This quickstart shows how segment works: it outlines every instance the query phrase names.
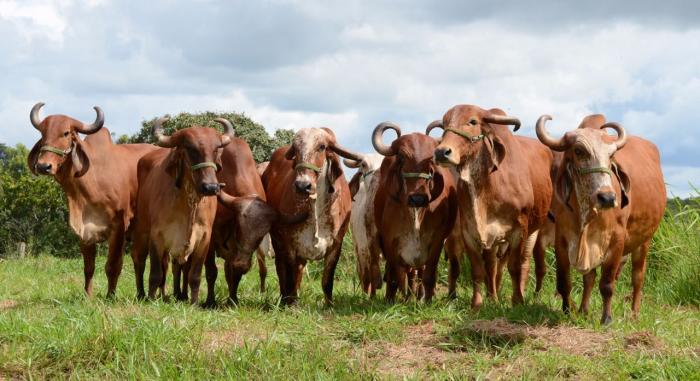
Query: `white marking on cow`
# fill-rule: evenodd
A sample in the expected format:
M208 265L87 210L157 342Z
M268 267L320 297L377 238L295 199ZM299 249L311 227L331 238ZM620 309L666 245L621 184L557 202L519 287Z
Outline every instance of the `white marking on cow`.
M370 271L372 246L377 236L377 231L374 214L374 201L379 184L378 175L378 170L384 158L384 157L378 154L369 154L364 155L360 166L360 170L363 174L352 207L350 222L358 265L358 270L361 275L366 271Z
M69 201L69 211L70 225L72 229L80 238L83 243L92 244L104 240L110 232L110 218L104 208L90 204L85 205L81 208L76 202Z
M428 256L428 248L423 242L421 235L421 226L426 213L427 208L409 208L409 215L411 219L411 229L403 236L399 240L399 251L402 258L407 265L415 268L423 266L427 260Z

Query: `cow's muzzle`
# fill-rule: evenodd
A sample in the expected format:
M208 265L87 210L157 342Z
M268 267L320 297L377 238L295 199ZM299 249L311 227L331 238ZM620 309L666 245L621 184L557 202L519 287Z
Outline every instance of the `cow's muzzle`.
M434 152L434 156L435 160L439 165L444 166L455 165L456 163L453 156L453 150L449 147L437 147Z
M429 200L427 195L418 193L415 193L408 196L408 205L411 207L426 207L428 204L428 200Z
M312 192L312 185L310 181L306 180L296 180L294 183L294 188L297 193L304 195L310 195Z
M208 196L216 195L220 190L222 186L218 183L202 183L201 186L201 193Z
M36 172L43 175L51 175L53 167L51 163L37 163L35 166Z
M613 192L600 192L596 194L596 197L598 206L602 209L611 208L615 207L616 201L616 194Z

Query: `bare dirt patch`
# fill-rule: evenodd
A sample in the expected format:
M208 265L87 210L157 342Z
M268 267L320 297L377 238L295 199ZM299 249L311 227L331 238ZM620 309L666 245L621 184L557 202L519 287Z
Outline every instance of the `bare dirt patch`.
M432 321L419 325L407 327L404 332L405 338L401 343L379 342L366 343L355 353L360 357L366 368L374 368L380 374L402 377L408 377L430 369L444 369L450 364L462 358L461 354L443 350L438 347L440 341L435 332Z
M651 332L647 331L638 331L630 334L624 337L624 346L626 350L632 350L656 353L664 352L666 348L663 342Z
M528 326L509 322L504 319L497 319L489 321L481 320L474 321L469 329L487 339L491 341L502 342L514 344L523 342L527 339L535 340L541 349L546 350L552 347L558 348L566 353L589 357L593 357L606 351L611 339L609 336L590 330L564 326L553 327L541 326Z
M1 300L0 303L0 310L12 309L18 306L18 302L17 302L13 300Z

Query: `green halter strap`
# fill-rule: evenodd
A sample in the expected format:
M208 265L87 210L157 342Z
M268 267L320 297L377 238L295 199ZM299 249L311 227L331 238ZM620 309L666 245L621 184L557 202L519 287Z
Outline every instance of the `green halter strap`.
M433 176L432 175L427 173L413 172L403 172L401 173L403 178L421 178L429 181L432 180Z
M191 170L193 171L202 169L210 167L216 170L218 169L218 167L215 163L211 162L204 162L194 165L191 166Z
M297 170L304 169L308 169L312 170L318 174L320 174L322 170L318 167L310 163L299 163L294 167L296 171Z
M595 173L606 173L610 175L612 178L613 174L613 173L610 168L606 167L593 167L589 168L578 168L577 170L579 175L583 175Z
M371 175L375 172L375 170L371 170L367 172L363 174L362 173L362 177L363 179Z
M476 136L472 136L462 131L455 129L451 128L447 128L443 131L447 132L451 132L463 137L468 140L472 143L474 143L481 140L485 138L485 134L480 134Z
M72 149L73 149L73 145L66 150L62 150L58 148L46 145L45 145L40 148L41 153L42 152L51 152L60 156L63 157L70 153L71 153Z

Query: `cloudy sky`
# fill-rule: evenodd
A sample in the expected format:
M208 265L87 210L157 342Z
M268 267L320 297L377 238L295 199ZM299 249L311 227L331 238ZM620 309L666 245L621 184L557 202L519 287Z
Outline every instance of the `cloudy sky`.
M534 122L541 113L553 114L552 132L574 129L585 114L604 113L611 120L622 122L631 133L649 138L661 148L665 176L672 194L688 195L690 182L700 184L700 2L674 1L590 1L574 6L557 0L539 1L535 7L523 1L440 1L328 1L292 0L234 1L0 0L0 143L33 145L39 135L28 122L28 111L37 100L47 102L44 113L63 113L88 121L94 119L93 105L100 105L106 113L107 126L118 134L135 132L143 119L167 113L210 110L243 112L270 129L325 125L334 128L342 144L359 151L370 151L369 134L378 121L394 120L406 131L419 131L455 104L475 104L485 108L500 107L524 122L520 133L534 136Z

